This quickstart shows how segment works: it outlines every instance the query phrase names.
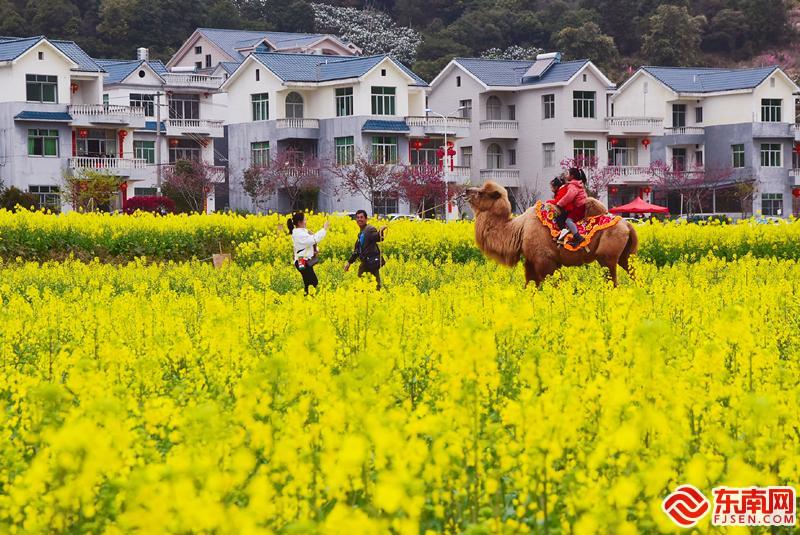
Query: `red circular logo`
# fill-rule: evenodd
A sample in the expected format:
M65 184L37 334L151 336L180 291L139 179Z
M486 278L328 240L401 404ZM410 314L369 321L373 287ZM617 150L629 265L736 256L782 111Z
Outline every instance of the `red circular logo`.
M694 526L708 513L710 506L708 499L695 487L691 485L683 485L679 487L663 501L662 506L663 511L679 526L683 528L689 528Z

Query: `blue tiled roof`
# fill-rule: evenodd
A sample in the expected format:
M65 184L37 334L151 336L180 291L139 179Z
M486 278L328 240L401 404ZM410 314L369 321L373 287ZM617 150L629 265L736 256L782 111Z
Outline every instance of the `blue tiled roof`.
M96 61L109 73L104 82L107 85L119 83L125 79L134 71L140 67L144 62L141 60L128 60L102 59ZM165 65L161 61L155 60L147 61L148 66L158 74L163 74L167 72Z
M349 56L326 56L303 54L268 53L264 54L252 54L255 58L284 81L303 82L318 82L357 78L365 74L389 56L383 55L357 57ZM414 85L427 86L425 82L397 61L393 59L391 60L414 79Z
M155 132L157 123L156 121L147 121L145 122L145 126L142 130L151 131ZM161 132L164 133L166 132L166 125L164 121L162 121L161 124Z
M666 67L648 67L642 67L642 69L675 91L681 93L700 93L738 90L755 88L779 68L774 66L759 68L734 69L692 68Z
M390 120L375 120L371 119L366 121L362 127L362 132L409 132L410 130L405 121L399 120L394 121Z
M74 119L67 112L52 112L30 111L22 111L14 117L15 120L28 121L57 122L70 122Z
M225 71L230 75L231 74L237 69L240 64L241 63L235 62L220 62L220 64Z
M73 41L53 40L47 40L54 46L78 65L78 67L72 70L95 72L103 72L102 67L97 63ZM0 37L0 61L10 61L15 59L45 38L41 36L20 38L16 37Z
M322 34L293 33L277 32L249 31L206 28L197 28L199 32L228 54L234 60L244 60L245 56L238 52L236 48L249 48L266 39L276 46L278 50L308 45L326 36Z
M528 70L536 62L532 60L499 60L480 58L456 58L456 62L486 85L491 86L531 86L567 82L582 68L587 64L589 60L579 60L554 63L538 80L523 83L523 77Z

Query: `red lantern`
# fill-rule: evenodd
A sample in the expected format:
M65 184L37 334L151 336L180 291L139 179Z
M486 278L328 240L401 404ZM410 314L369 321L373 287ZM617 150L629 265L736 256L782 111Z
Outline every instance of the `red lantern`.
M796 187L792 189L792 193L793 197L798 198L800 198L800 187Z
M642 188L642 193L646 194L650 194L652 190L652 189L648 186Z
M618 138L613 137L609 139L612 146L617 146L619 142Z
M651 142L648 138L646 138L642 140L642 145L646 148L644 149L648 149Z
M70 85L71 91L73 94L77 93L79 89L79 85L77 83L73 82Z
M89 134L89 131L86 129L80 129L78 132L78 136L81 138L87 138Z
M422 148L423 144L422 140L418 139L414 139L411 144L411 145L414 150L419 150Z
M794 152L800 154L800 143L795 143L794 146Z
M172 147L177 147L179 143L179 140L174 138L169 140L169 145Z
M608 188L610 194L617 194L619 190L620 189L616 186L613 186L613 185Z
M448 147L450 147L454 146L454 142L450 141L448 141L447 144Z
M123 194L127 192L127 190L128 186L126 182L122 182L119 186L119 190L124 193Z
M440 148L438 148L436 154L438 159L439 158L440 160L444 157L445 153L444 149Z

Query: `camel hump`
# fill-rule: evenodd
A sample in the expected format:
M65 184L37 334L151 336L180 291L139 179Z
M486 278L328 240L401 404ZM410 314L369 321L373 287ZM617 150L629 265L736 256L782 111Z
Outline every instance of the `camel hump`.
M589 197L586 201L585 208L585 216L590 217L604 215L608 213L607 207L601 202L597 199Z

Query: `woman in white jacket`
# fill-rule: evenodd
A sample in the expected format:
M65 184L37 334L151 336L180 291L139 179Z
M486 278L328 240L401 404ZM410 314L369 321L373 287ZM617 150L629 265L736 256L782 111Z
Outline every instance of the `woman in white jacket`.
M329 226L329 221L325 221L323 228L314 234L311 234L306 227L306 223L305 214L301 212L295 212L292 217L287 220L287 225L292 237L294 257L294 264L296 268L301 274L304 283L306 296L310 286L318 287L318 279L314 271L313 265L317 262L310 260L317 255L316 245L323 240L327 233Z

